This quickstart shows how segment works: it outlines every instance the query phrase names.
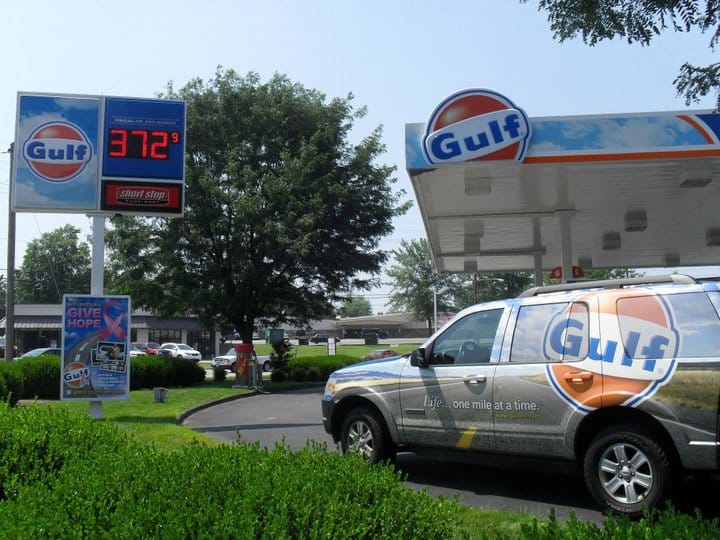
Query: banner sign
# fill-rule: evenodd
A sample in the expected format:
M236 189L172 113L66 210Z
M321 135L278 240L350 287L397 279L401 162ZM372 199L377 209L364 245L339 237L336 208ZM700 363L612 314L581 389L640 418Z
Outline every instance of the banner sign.
M184 204L184 162L186 131L185 102L153 99L19 93L11 191L11 209L18 211L73 213L108 212L141 215L182 215ZM134 186L149 184L148 196L124 198L120 205L106 202L117 200L116 194L106 193L119 181L131 181ZM152 199L161 193L172 194L172 201L168 198ZM157 188L158 183L167 184L162 188Z
M129 398L130 369L130 324L131 302L129 296L63 295L62 363L60 396L62 400L121 400Z

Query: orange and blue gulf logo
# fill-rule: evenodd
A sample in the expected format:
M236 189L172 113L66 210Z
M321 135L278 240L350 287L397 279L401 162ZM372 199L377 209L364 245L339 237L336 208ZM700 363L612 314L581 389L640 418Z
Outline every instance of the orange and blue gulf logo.
M73 388L83 388L90 385L90 375L88 366L81 362L71 362L64 367L63 378L64 383Z
M546 371L549 381L558 394L580 411L587 412L600 407L619 406L636 406L654 394L658 388L667 383L675 371L680 340L671 310L661 297L655 295L634 296L618 291L599 298L599 324L597 328L588 328L587 308L580 297L570 308L553 319L546 330L543 352L548 359L562 357L562 362L548 362Z
M448 97L436 106L427 124L422 144L426 159L432 164L455 163L473 160L513 160L522 161L528 146L531 129L528 117L507 98L493 91L482 89L470 89L458 92Z
M92 146L84 132L78 127L71 123L58 121L44 124L35 129L23 144L23 156L31 170L41 178L49 182L65 182L79 175L92 158Z

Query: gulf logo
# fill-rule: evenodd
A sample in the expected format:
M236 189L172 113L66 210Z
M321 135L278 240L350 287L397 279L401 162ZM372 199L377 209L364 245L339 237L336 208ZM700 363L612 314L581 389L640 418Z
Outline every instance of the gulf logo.
M65 366L63 376L63 381L72 388L82 388L90 385L90 375L88 366L81 362L71 362Z
M460 91L448 97L436 106L427 124L423 141L423 150L428 161L434 164L489 160L523 160L529 141L531 130L529 120L523 111L515 106L509 99L493 91L482 89L471 89Z
M42 179L51 182L65 182L77 176L86 166L92 158L92 146L84 132L78 127L70 123L58 121L44 124L34 130L23 145L23 157L33 172Z
M544 348L545 354L562 355L564 362L548 362L546 371L549 381L558 394L581 412L589 412L599 407L622 406L637 406L670 380L676 368L680 340L670 308L660 297L653 294L638 295L636 290L633 295L624 290L599 297L599 326L588 328L587 310L572 308L554 319L547 328ZM582 296L575 302L583 302ZM579 362L572 362L575 357Z

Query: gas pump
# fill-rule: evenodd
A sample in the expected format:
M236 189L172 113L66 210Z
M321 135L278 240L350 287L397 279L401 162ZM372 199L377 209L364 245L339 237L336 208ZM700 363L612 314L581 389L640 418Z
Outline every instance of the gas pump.
M235 344L234 348L237 355L236 366L236 380L235 387L249 387L249 366L252 359L252 355L253 347L252 343L241 343L239 344Z

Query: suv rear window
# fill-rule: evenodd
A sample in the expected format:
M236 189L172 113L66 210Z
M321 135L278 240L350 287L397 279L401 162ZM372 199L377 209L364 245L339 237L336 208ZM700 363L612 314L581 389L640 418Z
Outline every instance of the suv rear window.
M619 299L617 303L617 313L638 314L634 316L619 316L619 323L626 353L630 358L645 358L644 349L635 343L637 318L653 309L651 303L665 306L669 319L664 324L660 319L653 322L661 327L655 354L650 356L687 358L700 357L717 357L720 353L720 321L714 307L705 292L695 293L672 294L659 296L642 296ZM662 325L668 326L667 330L674 332L677 339L677 353L673 355L675 347L670 347L671 339L662 339ZM651 315L645 315L644 324L652 324ZM656 298L660 299L663 304L657 304Z

